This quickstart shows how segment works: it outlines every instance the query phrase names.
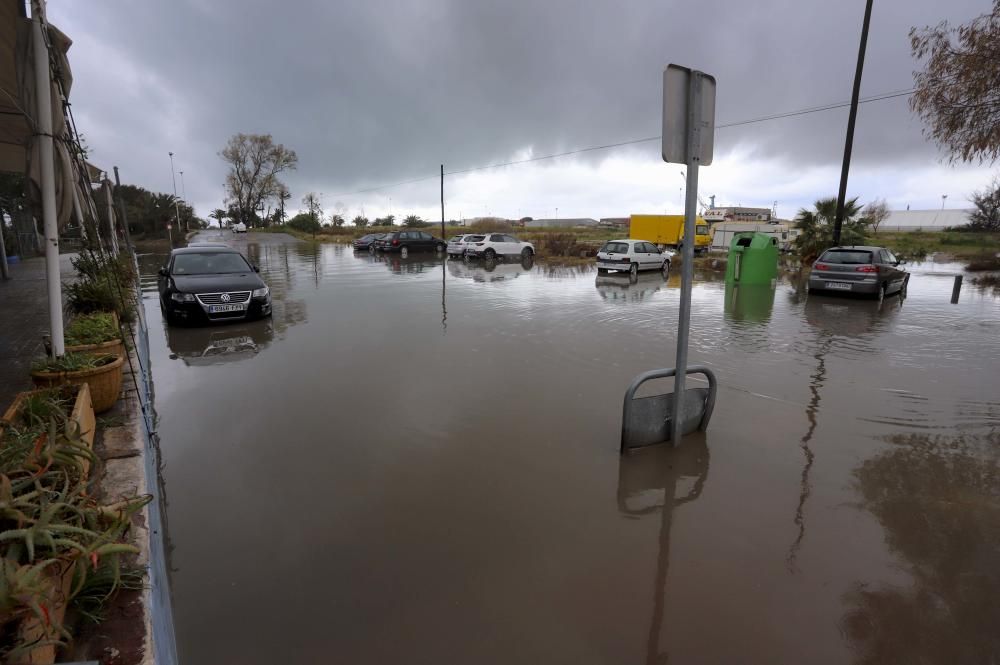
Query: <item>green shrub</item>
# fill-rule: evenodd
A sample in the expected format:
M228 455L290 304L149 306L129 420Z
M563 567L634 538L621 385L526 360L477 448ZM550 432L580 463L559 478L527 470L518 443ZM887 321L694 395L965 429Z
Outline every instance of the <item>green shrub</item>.
M71 372L92 369L110 364L116 360L116 356L108 355L95 355L87 353L75 353L71 352L55 358L46 357L36 360L32 365L32 371L43 372Z
M307 213L300 213L288 221L287 226L302 232L315 234L320 231L321 227L320 223L314 216Z
M73 319L64 331L65 343L69 345L88 345L109 342L120 338L120 333L113 314L109 312L94 312L79 316Z

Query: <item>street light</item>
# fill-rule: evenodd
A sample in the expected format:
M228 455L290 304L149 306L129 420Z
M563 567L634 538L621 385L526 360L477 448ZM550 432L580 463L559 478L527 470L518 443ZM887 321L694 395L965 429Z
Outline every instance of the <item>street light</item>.
M181 229L179 219L179 210L178 199L176 189L176 178L174 170L173 152L167 152L170 158L173 187L175 213L176 222L179 232Z
M182 184L182 196L183 200L187 203L185 183L184 180L184 174L183 170L179 171L179 172Z
M945 204L945 200L947 199L948 195L949 194L942 194L941 198L942 200L942 204L941 209L944 210Z

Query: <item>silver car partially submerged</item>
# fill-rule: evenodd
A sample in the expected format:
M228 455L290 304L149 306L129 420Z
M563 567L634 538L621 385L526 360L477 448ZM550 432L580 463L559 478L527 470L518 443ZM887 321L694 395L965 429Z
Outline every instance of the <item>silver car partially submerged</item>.
M909 277L909 273L899 267L903 262L898 259L886 248L874 246L839 246L828 249L814 262L808 281L808 288L810 292L820 291L863 294L874 296L879 299L896 292L905 297Z

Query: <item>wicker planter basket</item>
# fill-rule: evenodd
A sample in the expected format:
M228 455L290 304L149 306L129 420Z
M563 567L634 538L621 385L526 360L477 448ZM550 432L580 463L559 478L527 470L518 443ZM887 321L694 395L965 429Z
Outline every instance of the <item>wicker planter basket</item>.
M60 385L85 383L89 386L94 412L101 413L112 408L119 398L122 384L122 376L123 356L119 355L115 360L103 366L79 371L61 372L31 371L32 379L38 387L48 387Z

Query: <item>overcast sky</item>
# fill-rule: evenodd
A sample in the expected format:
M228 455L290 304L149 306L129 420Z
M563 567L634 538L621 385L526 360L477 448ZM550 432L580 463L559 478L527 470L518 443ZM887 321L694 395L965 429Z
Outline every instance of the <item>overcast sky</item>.
M354 191L436 174L441 163L454 170L660 134L663 66L670 62L696 67L717 77L717 124L849 100L865 0L833 2L746 1L614 1L462 0L380 1L175 0L156 2L49 0L49 18L75 41L69 55L74 74L72 107L98 166L119 165L124 181L167 193L172 189L168 151L173 151L187 197L203 218L223 201L226 166L217 154L234 132L267 133L299 154L299 168L285 177L296 205L307 191L321 192L328 213L340 206L347 216L417 213L434 220L440 217L437 179L360 194ZM447 218L482 216L597 217L681 209L682 167L662 163L658 141L446 178ZM783 218L819 197L836 195L848 110L843 109L717 130L715 162L701 170L701 196L716 195L717 204L776 205ZM865 201L881 195L895 208L939 208L946 193L948 207L966 207L969 193L985 185L997 167L949 166L921 130L904 97L860 106L849 192ZM907 34L911 26L965 21L990 10L989 0L879 0L875 3L861 97L911 88L913 68Z

